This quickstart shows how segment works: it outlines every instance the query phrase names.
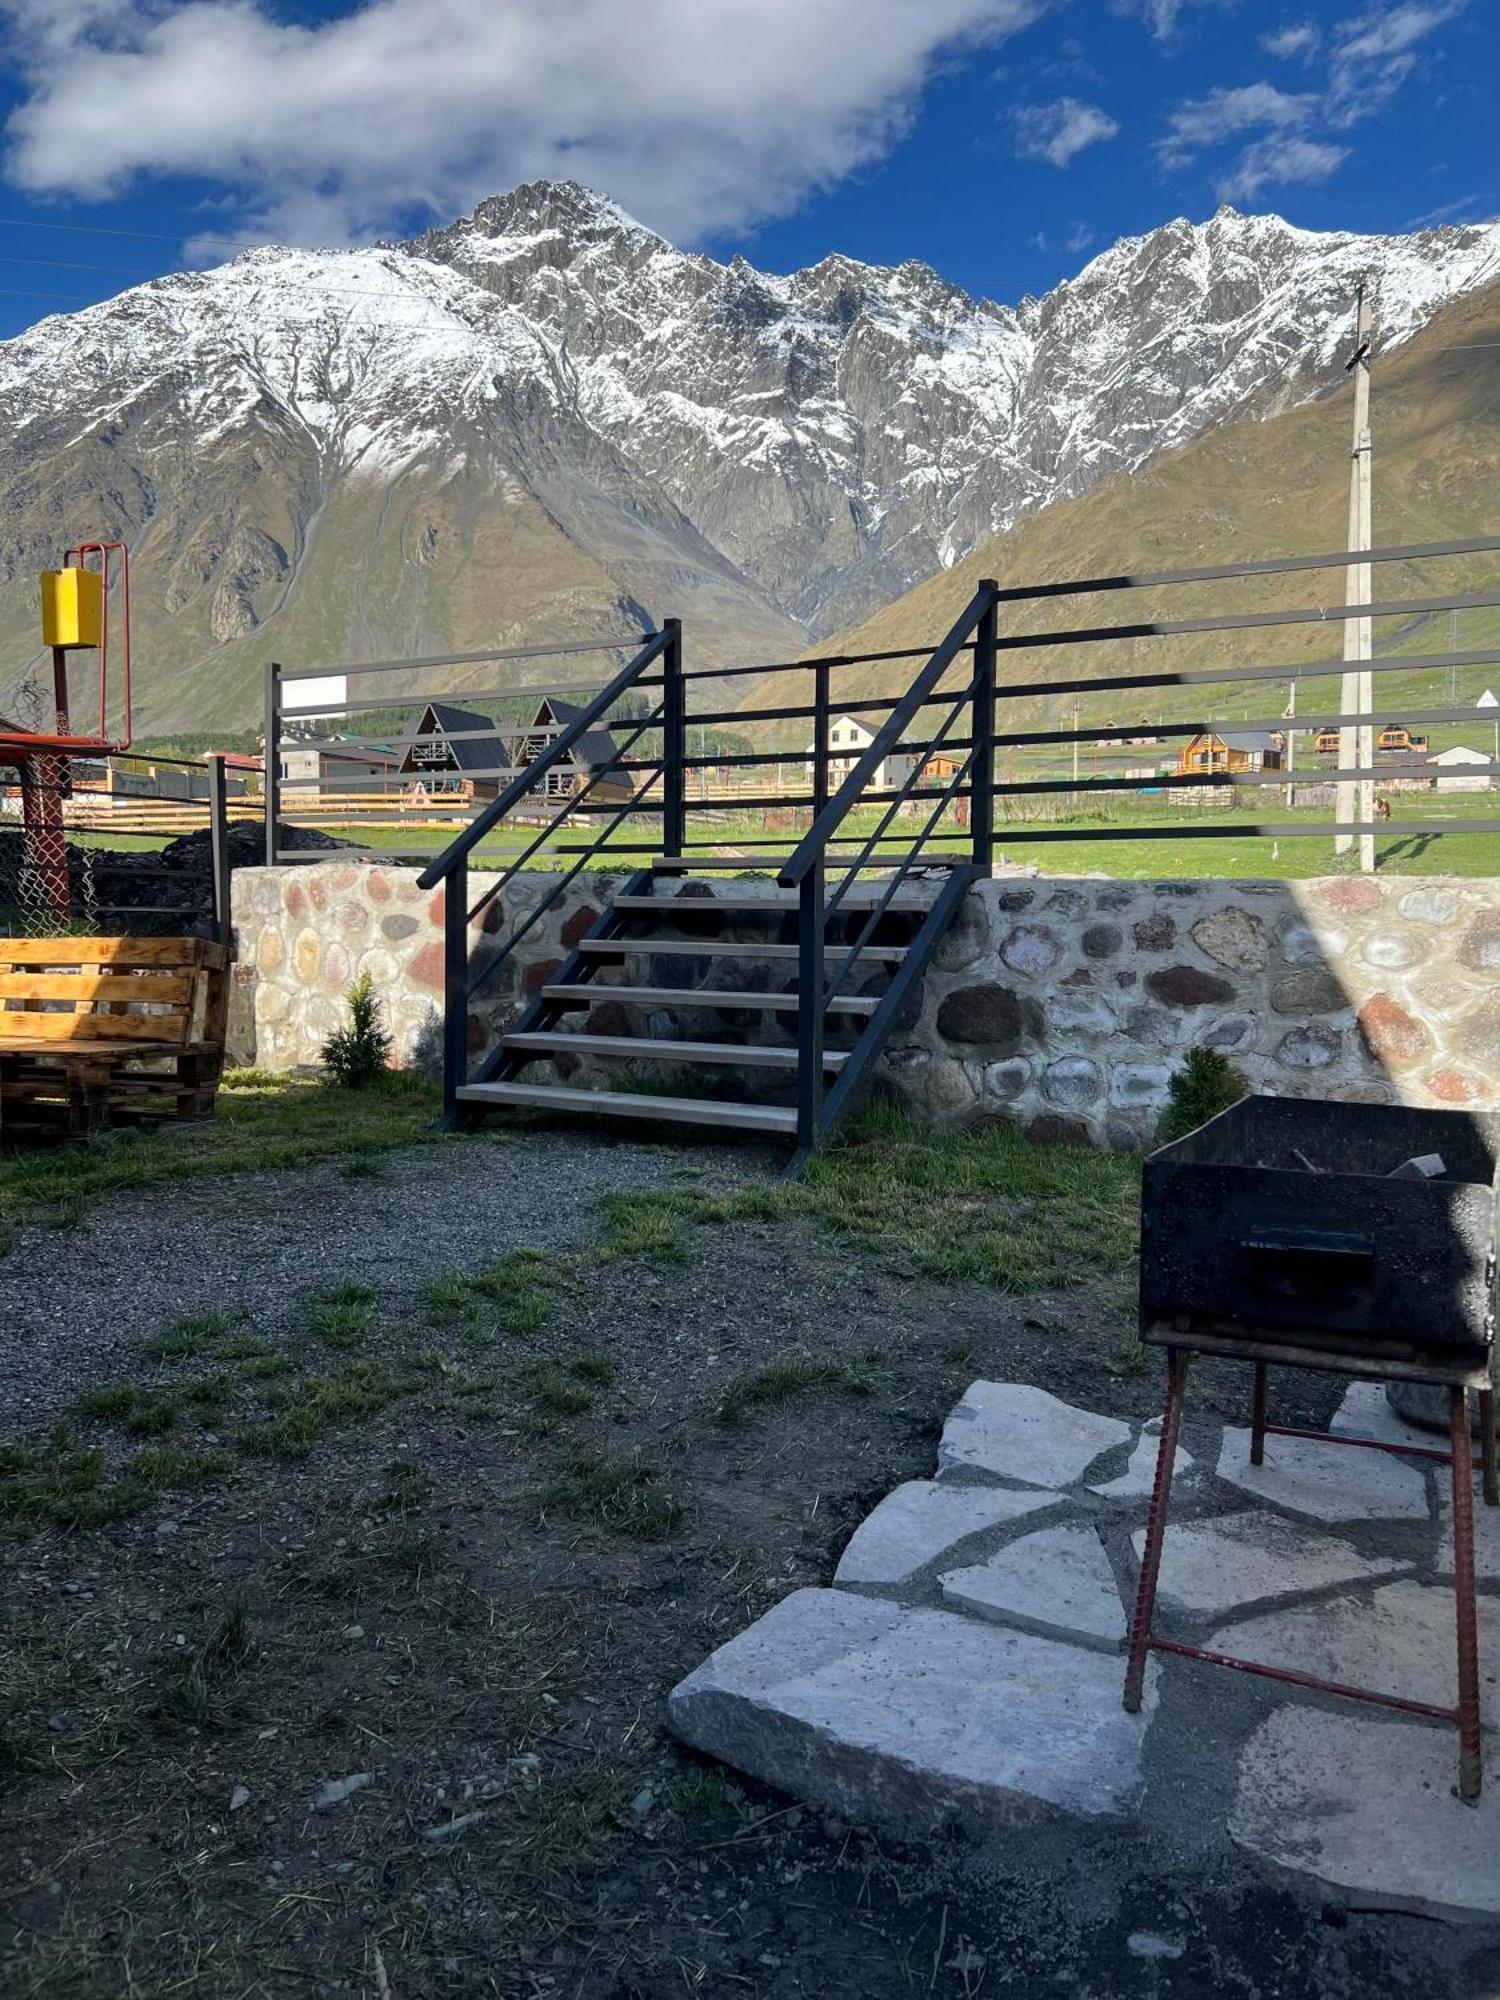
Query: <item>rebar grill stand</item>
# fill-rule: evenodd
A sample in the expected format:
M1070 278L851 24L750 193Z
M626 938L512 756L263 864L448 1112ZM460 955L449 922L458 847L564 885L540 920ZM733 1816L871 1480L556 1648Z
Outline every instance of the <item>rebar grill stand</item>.
M1242 1351L1238 1357L1255 1362L1250 1463L1262 1465L1266 1436L1301 1438L1327 1444L1384 1451L1396 1455L1451 1465L1458 1701L1454 1707L1419 1702L1260 1663L1158 1636L1153 1627L1160 1565L1191 1355L1200 1349L1189 1339L1167 1342L1167 1391L1132 1628L1123 1700L1127 1712L1140 1711L1147 1656L1155 1650L1454 1725L1459 1732L1459 1799L1476 1804L1482 1786L1472 1471L1479 1464L1486 1504L1500 1505L1493 1383L1488 1371L1422 1369L1420 1380L1437 1381L1449 1391L1449 1450L1273 1425L1268 1420L1268 1363ZM1338 1358L1321 1353L1292 1364L1369 1379L1370 1364L1342 1367ZM1472 1387L1479 1394L1480 1452L1476 1462L1471 1448L1467 1396ZM1226 1345L1213 1343L1220 1356Z

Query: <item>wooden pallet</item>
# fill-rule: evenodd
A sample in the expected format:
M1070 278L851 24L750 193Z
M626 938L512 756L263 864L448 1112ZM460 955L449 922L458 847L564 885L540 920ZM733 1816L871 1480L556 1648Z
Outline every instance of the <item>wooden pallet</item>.
M57 939L0 938L0 1127L61 1129L77 1136L111 1123L150 1119L196 1120L212 1116L223 1063L228 996L227 949L196 938L65 938Z

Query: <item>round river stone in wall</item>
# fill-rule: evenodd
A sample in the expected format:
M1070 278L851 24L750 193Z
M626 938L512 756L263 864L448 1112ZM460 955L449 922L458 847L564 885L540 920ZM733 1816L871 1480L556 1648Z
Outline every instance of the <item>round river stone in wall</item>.
M1426 1058L1432 1050L1431 1036L1425 1025L1414 1017L1390 995L1382 992L1372 996L1359 1011L1357 1023L1368 1055L1389 1067L1404 1067Z
M1410 891L1401 898L1399 905L1400 914L1408 920L1441 927L1451 922L1459 911L1459 898L1457 892L1449 889L1429 887Z
M1123 933L1120 927L1112 923L1096 923L1084 930L1081 941L1082 950L1085 956L1095 959L1105 959L1113 956L1121 949L1123 942Z
M1466 933L1456 955L1458 963L1471 970L1487 972L1500 971L1500 912L1487 911L1476 918Z
M1225 1004L1236 997L1235 988L1228 980L1189 965L1177 965L1152 971L1146 978L1146 987L1153 997L1169 1006L1188 1007Z
M1024 1029L1024 1017L1020 1001L1011 990L991 986L977 985L957 989L945 996L938 1010L936 1024L938 1034L949 1041L988 1046L996 1056L1013 1054L1019 1046Z
M1043 1094L1052 1103L1071 1108L1080 1108L1094 1102L1100 1095L1102 1080L1099 1065L1085 1057L1066 1057L1046 1065L1041 1078Z
M1292 1029L1282 1039L1276 1050L1276 1057L1285 1066L1296 1069L1317 1069L1331 1066L1342 1052L1343 1038L1339 1030L1317 1023Z
M419 920L409 915L397 914L381 919L380 928L383 935L392 942L399 942L414 935L419 928Z
M1365 963L1380 969L1403 969L1426 957L1429 949L1425 942L1401 932L1375 933L1364 941L1360 954Z
M1143 951L1165 951L1171 949L1176 941L1176 922L1169 914L1157 913L1132 925L1133 940L1137 949Z
M1203 953L1232 971L1252 971L1264 968L1269 956L1269 948L1260 919L1234 906L1202 916L1191 927L1193 939Z
M1061 955L1062 946L1049 926L1037 923L1015 925L1001 948L1001 957L1011 969L1031 977L1041 977L1049 971Z
M1270 991L1270 1004L1274 1012L1285 1016L1298 1017L1339 1011L1351 1004L1337 978L1327 968L1309 964L1275 981Z
M1245 1014L1230 1014L1221 1017L1207 1027L1199 1038L1202 1046L1225 1053L1246 1048L1253 1041L1257 1024L1252 1016Z

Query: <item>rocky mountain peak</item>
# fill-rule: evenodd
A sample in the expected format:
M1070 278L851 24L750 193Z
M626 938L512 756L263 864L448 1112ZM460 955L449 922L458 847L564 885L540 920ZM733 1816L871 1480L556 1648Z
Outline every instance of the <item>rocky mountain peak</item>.
M411 520L374 596L398 606L420 568L434 594L428 650L487 641L455 624L462 589L444 581L442 550L498 546L484 523L528 508L566 538L609 602L702 601L727 634L767 633L777 647L852 623L1028 513L1190 440L1227 418L1270 412L1339 384L1356 282L1374 274L1385 349L1413 334L1451 299L1500 276L1500 223L1385 238L1312 232L1224 207L1204 223L1181 218L1107 248L1054 290L1013 306L973 297L919 261L883 269L836 252L789 276L679 251L604 196L571 181L536 181L482 201L470 215L402 245L339 253L260 249L216 270L164 278L0 344L0 483L18 520L35 510L35 535L17 534L0 560L0 593L49 561L60 506L80 525L175 547L165 513L185 507L165 589L183 630L203 597L203 633L256 642L293 604L338 496L410 491ZM347 636L319 641L332 657L376 644L352 608ZM494 590L474 595L482 634L494 625ZM504 557L490 556L498 587L512 588Z

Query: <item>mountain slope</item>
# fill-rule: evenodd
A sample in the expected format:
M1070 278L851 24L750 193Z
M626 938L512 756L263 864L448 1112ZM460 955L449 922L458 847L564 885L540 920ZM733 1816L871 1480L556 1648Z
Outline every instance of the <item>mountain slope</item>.
M693 658L791 658L818 632L868 612L1026 514L1238 417L1292 406L1337 380L1356 273L1378 271L1387 347L1500 270L1500 224L1385 239L1310 235L1269 216L1175 223L1106 251L1071 282L1014 308L971 299L920 264L884 271L836 257L785 278L678 252L605 200L573 185L538 184L482 204L472 217L409 244L336 254L262 249L215 271L164 278L0 346L0 695L35 656L34 575L80 535L122 536L131 542L143 727L219 727L254 719L266 659L295 667L630 631L669 610L685 618Z
M1193 567L1279 555L1342 550L1347 526L1351 393L1347 389L1271 418L1227 424L1127 477L1115 476L1086 496L1032 516L868 619L830 638L818 651L848 654L935 645L987 574L1009 585ZM1375 543L1396 546L1500 534L1500 282L1451 305L1403 349L1376 364L1372 390ZM1339 659L1342 625L1316 623L1276 630L1006 650L1000 678L1012 683L1213 666ZM1343 602L1344 573L1335 570L1002 606L1001 635ZM1237 713L1279 713L1286 687L1261 690L1169 690L1084 700L1083 717L1228 719ZM1376 623L1377 652L1414 653L1500 646L1500 610L1479 609ZM1375 595L1384 601L1494 588L1500 580L1500 554L1376 567ZM1500 670L1475 667L1451 682L1446 669L1380 676L1377 698L1383 705L1447 701L1450 684L1470 701ZM900 691L919 661L836 670L834 702ZM1066 727L1073 703L1055 698L1010 704L1013 727ZM805 677L788 672L757 687L756 706L806 699ZM1333 675L1308 692L1311 702L1337 705Z

